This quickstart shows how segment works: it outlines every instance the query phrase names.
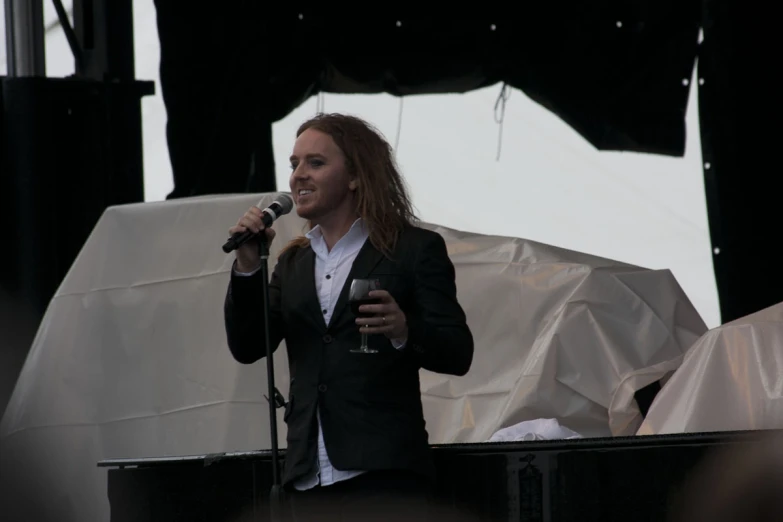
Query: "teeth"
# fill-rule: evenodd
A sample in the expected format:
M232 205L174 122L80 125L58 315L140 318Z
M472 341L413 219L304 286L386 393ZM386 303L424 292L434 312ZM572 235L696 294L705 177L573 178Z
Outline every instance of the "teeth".
M300 190L299 193L299 195L304 195L309 194L313 191L311 190Z

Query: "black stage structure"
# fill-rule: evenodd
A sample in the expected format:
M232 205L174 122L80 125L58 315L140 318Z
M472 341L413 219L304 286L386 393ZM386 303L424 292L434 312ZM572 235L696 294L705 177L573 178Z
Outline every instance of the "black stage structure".
M776 138L763 123L781 102L757 90L768 70L751 68L738 43L746 17L726 0L652 0L581 2L573 0L547 7L532 2L484 17L470 11L424 16L365 16L359 13L280 6L272 11L260 1L242 0L216 8L214 4L155 0L161 49L161 88L169 117L167 133L175 187L169 197L276 190L270 126L316 93L389 93L399 96L467 91L499 83L518 89L562 118L598 149L681 156L686 143L684 117L694 65L696 61L705 181L715 273L724 323L783 300L783 255L771 239L777 236L776 192L769 172ZM72 39L77 73L69 79L46 78L35 52L26 53L33 66L14 69L11 57L8 77L2 77L2 133L0 211L5 230L13 231L6 254L0 257L0 276L5 299L39 317L102 210L111 205L143 200L139 101L155 87L134 77L132 0L74 0ZM51 0L7 0L7 32L13 33L13 12ZM43 41L42 31L25 30L16 43ZM35 28L34 15L21 20ZM51 216L57 216L55 235Z
M754 431L699 434L497 443L435 445L433 450L438 476L433 502L433 520L461 522L673 522L685 503L697 498L692 494L711 462L726 462L723 453L728 448L738 453L757 454L773 432ZM268 451L161 458L115 459L102 461L99 465L108 469L108 493L112 522L196 522L251 522L268 519L271 478L271 459ZM737 477L737 487L741 488L742 478L764 473L740 464L737 470L728 465L719 472ZM283 510L284 518L290 519L289 512Z
M696 63L704 175L715 274L723 323L783 301L783 254L771 238L777 237L777 195L770 172L777 136L764 121L780 107L779 97L760 88L767 80L773 85L771 68L750 66L749 51L761 59L765 47L738 35L761 32L757 18L727 0L603 0L596 2L529 2L488 15L465 9L423 16L387 15L371 16L339 9L319 10L287 5L271 11L256 1L237 2L231 9L182 9L176 1L156 0L161 48L161 87L169 116L168 139L175 180L171 198L204 194L275 190L271 126L316 93L388 93L398 96L461 92L501 83L520 90L568 123L597 149L681 156L685 149L685 114L692 75Z

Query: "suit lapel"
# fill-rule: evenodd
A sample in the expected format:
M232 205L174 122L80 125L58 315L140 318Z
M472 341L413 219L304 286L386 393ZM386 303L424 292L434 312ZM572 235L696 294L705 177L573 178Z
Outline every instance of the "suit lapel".
M347 305L351 284L354 279L359 279L366 278L383 258L383 254L376 249L371 243L369 239L367 239L360 250L352 266L349 274L344 284L334 308L329 325L330 326L334 324Z
M315 284L315 253L309 246L300 250L300 256L297 262L298 279L301 283L301 290L306 297L306 302L309 310L315 319L316 322L324 328L327 326L324 320L323 314L321 310Z

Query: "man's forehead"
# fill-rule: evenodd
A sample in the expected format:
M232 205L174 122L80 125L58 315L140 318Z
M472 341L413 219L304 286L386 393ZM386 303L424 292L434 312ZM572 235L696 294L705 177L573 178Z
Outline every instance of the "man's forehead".
M298 137L294 145L293 155L300 156L311 154L325 154L334 153L337 148L337 146L329 135L321 132L308 129Z

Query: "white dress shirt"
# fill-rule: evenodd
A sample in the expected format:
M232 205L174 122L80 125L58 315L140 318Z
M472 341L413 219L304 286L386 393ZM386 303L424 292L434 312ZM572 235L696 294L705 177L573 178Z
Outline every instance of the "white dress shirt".
M318 225L306 234L315 255L315 286L325 323L329 324L334 308L354 262L359 252L369 236L368 232L361 219L357 219L349 230L333 247L330 252ZM319 485L326 486L352 478L365 472L360 470L339 470L333 467L328 456L321 427L320 412L317 412L318 426L318 449L317 453L318 467L311 475L298 479L293 486L299 490L307 490ZM395 340L391 342L395 348L400 349L405 346L405 340ZM251 275L255 272L247 273L235 272L239 275ZM369 357L373 355L359 355Z

